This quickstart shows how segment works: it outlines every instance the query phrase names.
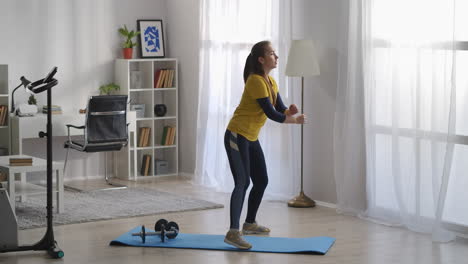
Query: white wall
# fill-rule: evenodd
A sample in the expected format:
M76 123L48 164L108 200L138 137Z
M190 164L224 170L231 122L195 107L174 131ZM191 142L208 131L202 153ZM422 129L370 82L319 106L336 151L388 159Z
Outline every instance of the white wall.
M305 111L308 115L308 123L304 128L304 188L307 195L313 199L330 203L336 203L336 186L334 178L333 139L334 119L338 73L339 52L343 22L342 16L343 6L346 0L295 0L293 6L293 39L313 39L316 45L321 73L320 76L305 79Z
M198 76L199 72L198 68L199 34L199 0L167 0L167 16L169 20L167 28L168 42L170 46L170 51L169 56L179 58L179 164L179 173L187 175L193 175L195 167L196 149L197 112L198 106Z

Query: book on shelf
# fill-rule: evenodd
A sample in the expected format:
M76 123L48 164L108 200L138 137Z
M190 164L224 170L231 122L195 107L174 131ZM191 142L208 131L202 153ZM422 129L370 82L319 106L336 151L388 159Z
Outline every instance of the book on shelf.
M8 106L4 105L3 106L2 120L2 124L5 126L7 125L8 115L9 115Z
M166 71L167 70L163 69L158 70L160 71L160 73L157 80L156 84L156 88L161 88L162 86L162 81L164 78L164 76Z
M167 127L167 131L164 143L164 145L168 145L171 131L170 126L165 126Z
M139 130L139 134L138 147L142 147L143 146L144 132L144 127L141 127Z
M171 89L174 85L173 82L175 71L176 70L171 69L170 72L169 79L167 87L171 87Z
M168 88L172 87L172 80L174 72L174 70L170 69L169 70L168 68L166 77L164 81L163 87Z
M151 129L150 127L146 127L146 130L144 142L144 147L146 147L150 145L150 135Z
M11 163L8 165L13 166L31 166L34 164L31 162L25 162L23 163Z
M146 139L148 131L148 128L146 127L144 127L142 133L142 143L141 147L146 147Z
M161 138L160 146L161 145L165 145L167 134L168 130L167 126L164 126L163 131Z
M152 161L151 155L147 154L145 154L144 156L143 154L142 162L141 166L140 173L142 176L148 176L150 171L151 165L151 159Z
M10 158L9 161L10 166L31 166L33 164L33 160L32 158L24 157L25 158L20 157L18 158Z
M170 70L166 69L165 71L165 75L163 80L162 81L162 88L166 88L167 86L168 81L170 72Z
M62 114L62 110L60 106L56 105L52 105L50 109L52 115L53 114ZM47 105L44 105L42 108L42 113L46 114L48 113L48 109Z
M170 135L169 145L174 145L175 143L175 139L176 129L175 127L171 127L171 135L170 133L171 137Z
M7 124L8 110L8 106L4 105L0 105L0 126L6 126Z
M150 155L148 155L146 161L145 172L145 176L148 176L150 172L152 160L152 156Z
M165 145L173 145L175 140L175 127L169 126L164 126L163 131L161 138L161 142L160 144L164 146Z
M28 157L20 157L16 158L9 158L10 163L15 162L32 162L33 160L32 158Z
M173 82L175 71L174 69L158 69L155 74L155 88L168 88L173 87Z
M154 83L154 88L158 88L157 84L161 74L162 70L160 69L159 69L155 72Z
M165 87L166 80L168 77L169 72L166 68L164 71L164 75L161 81L161 85L160 88L165 88L166 86Z
M150 127L141 127L139 130L139 140L138 147L145 147L149 146L150 140L149 140L151 129Z
M140 174L140 175L144 176L145 170L145 163L146 155L143 155L141 163Z
M145 147L149 146L149 140L150 128L148 127L144 127L143 138L142 148L143 147Z
M3 118L4 106L2 105L0 105L0 126L4 126L3 122Z
M171 126L168 126L167 128L167 132L166 143L163 145L171 145L171 140L172 132L173 130Z
M51 105L51 110L54 111L61 110L61 106L55 105ZM47 111L48 108L47 105L43 105L42 109Z

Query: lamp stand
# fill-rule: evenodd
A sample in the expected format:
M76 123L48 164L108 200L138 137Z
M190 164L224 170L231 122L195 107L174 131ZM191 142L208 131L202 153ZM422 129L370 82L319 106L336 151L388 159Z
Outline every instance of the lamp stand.
M16 109L15 110L14 95L16 91L16 90L22 86L22 84L21 84L19 85L15 88L14 89L12 92L11 99L11 112L9 113L14 113Z
M47 191L47 204L46 208L47 212L47 225L46 232L42 239L34 245L28 246L22 246L17 249L23 251L30 250L46 250L51 257L55 259L63 258L64 253L58 246L56 241L55 241L53 229L53 184L53 166L52 129L52 120L51 107L52 103L51 86L47 90L47 117L46 132L39 132L39 137L41 138L46 137L47 147L47 183L46 187Z
M52 86L47 87L47 119L46 132L40 131L39 134L40 138L47 137L47 168L46 187L47 191L46 200L46 211L47 223L46 232L41 240L32 245L25 245L3 250L0 247L0 252L28 251L32 250L36 251L43 250L47 251L50 256L55 259L63 258L64 253L58 246L57 242L55 241L53 229L53 166L52 129L52 118L51 113L52 97L51 90ZM41 85L44 79L41 81ZM56 84L57 81L54 79Z
M315 202L306 195L304 194L303 187L303 142L304 126L305 125L301 124L301 190L299 195L288 201L288 206L291 207L304 208L313 207L315 206ZM303 115L304 111L304 77L301 77L301 112Z

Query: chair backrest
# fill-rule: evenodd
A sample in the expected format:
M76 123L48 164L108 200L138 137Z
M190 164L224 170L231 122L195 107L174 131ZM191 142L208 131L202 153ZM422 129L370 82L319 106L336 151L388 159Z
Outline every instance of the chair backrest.
M103 96L91 96L87 108L85 141L89 144L127 142L128 140L128 134L126 117L127 103L127 95L105 95Z

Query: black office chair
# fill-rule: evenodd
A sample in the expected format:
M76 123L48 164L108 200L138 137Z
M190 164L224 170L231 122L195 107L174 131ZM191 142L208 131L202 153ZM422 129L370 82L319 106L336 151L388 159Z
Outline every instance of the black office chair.
M86 109L86 118L84 126L76 126L69 124L66 125L68 130L68 140L64 143L64 147L67 148L64 169L65 172L69 149L74 149L83 152L105 152L105 182L115 187L106 188L101 190L120 189L126 188L127 186L114 183L111 182L107 174L107 152L112 151L117 151L128 144L128 125L126 120L127 114L127 95L105 95L103 96L91 96ZM84 134L77 139L72 139L70 132L70 128L79 129L83 129Z

